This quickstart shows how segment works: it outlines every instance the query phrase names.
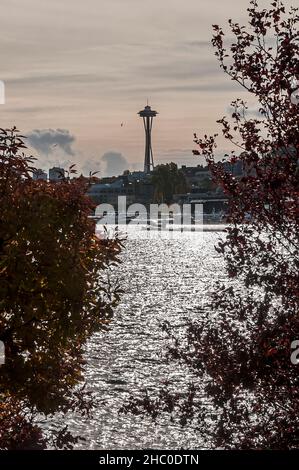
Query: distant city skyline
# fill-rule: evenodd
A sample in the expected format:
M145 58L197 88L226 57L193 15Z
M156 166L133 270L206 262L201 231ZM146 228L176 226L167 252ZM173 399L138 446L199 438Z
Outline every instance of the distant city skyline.
M44 2L37 0L19 0L2 0L2 25L0 34L1 60L1 77L6 87L6 104L0 106L2 127L17 126L21 133L29 136L30 152L40 157L37 166L43 168L76 164L79 172L100 171L102 176L120 173L125 169L138 170L143 168L144 154L144 131L137 113L146 105L147 99L152 107L159 110L153 132L153 147L156 164L171 161L192 166L202 163L202 159L192 155L194 132L212 134L219 131L216 120L226 114L231 100L237 97L246 97L245 93L220 70L211 45L212 24L226 25L229 17L246 24L246 9L250 0L225 0L221 2L214 0L169 0L145 2L138 0L72 0ZM221 155L229 149L220 135L217 153ZM261 1L260 6L269 5L269 1ZM286 0L287 7L296 2Z

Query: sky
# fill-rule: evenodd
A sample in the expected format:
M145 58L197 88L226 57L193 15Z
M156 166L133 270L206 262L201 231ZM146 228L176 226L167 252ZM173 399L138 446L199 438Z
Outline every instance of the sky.
M53 165L69 166L75 162L79 172L99 171L102 176L120 173L125 169L143 169L144 151L144 132L141 119L137 114L148 102L159 114L154 121L153 144L155 164L173 161L179 164L196 165L204 161L192 155L194 131L199 135L220 132L216 120L226 114L231 100L244 95L243 91L220 70L211 45L212 24L225 25L230 18L245 24L249 0L14 0L1 0L0 50L1 54L0 80L4 81L6 103L0 106L1 127L16 126L28 138L29 152L38 157L38 166L45 169ZM221 155L230 149L220 136L217 152ZM260 0L260 6L269 6L268 0ZM291 1L284 1L287 6L295 3Z

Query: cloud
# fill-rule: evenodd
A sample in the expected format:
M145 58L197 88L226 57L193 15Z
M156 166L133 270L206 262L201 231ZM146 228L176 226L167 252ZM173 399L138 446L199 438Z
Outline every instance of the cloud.
M124 170L125 170L129 168L129 164L126 158L120 153L112 151L108 151L110 152L107 152L102 156L101 161L105 163L106 166L104 172L106 176L112 176L122 174Z
M62 106L54 105L49 105L45 106L42 105L38 106L32 106L16 107L12 107L8 109L6 109L6 113L11 114L20 113L18 114L23 114L34 115L42 113L46 113L50 111L63 111L66 109L67 105ZM70 106L67 107L71 107L71 104Z
M58 149L62 150L66 155L72 156L76 155L72 147L72 146L75 141L75 137L66 129L41 129L36 129L27 135L29 145L41 153L48 156L54 152Z
M161 80L166 79L168 84L169 79L181 82L184 86L186 81L190 82L195 79L196 81L200 80L204 77L222 76L219 65L213 56L210 58L201 58L201 61L197 61L194 57L194 54L184 53L186 54L175 54L175 57L156 57L152 62L148 63L139 64L136 69L143 76L149 77Z
M161 114L155 127L154 146L157 150L155 159L167 157L162 153L172 146L177 149L192 146L192 131L200 128L209 134L215 131L215 120L223 114L229 101L244 92L220 70L211 43L213 23L225 26L229 17L243 24L247 15L248 0L218 2L209 0L169 0L146 2L135 0L92 0L52 1L28 0L24 9L24 0L2 0L1 21L1 79L7 82L6 105L1 107L2 120L6 128L15 125L21 130L56 128L77 129L75 143L69 143L71 150L75 148L76 155L69 156L58 146L52 148L50 143L45 141L46 136L34 135L31 142L37 149L42 165L52 165L70 159L79 166L83 162L85 172L97 170L100 161L101 169L119 173L119 166L113 167L100 159L106 150L117 149L132 162L136 161L142 167L143 137L141 125L135 113L145 104L147 96ZM225 28L228 32L226 43L231 41L231 29ZM127 122L123 130L116 131L122 121ZM222 135L218 145L225 145ZM288 6L294 0L284 0ZM98 155L98 162L92 157ZM71 16L71 21L64 20Z
M102 167L101 162L99 158L92 158L94 157L86 159L87 158L85 158L83 163L81 163L80 168L83 174L86 176L93 172L99 172L99 174L95 175L99 177L102 176L101 171Z
M143 94L143 96L146 96L146 93L156 94L161 93L165 94L168 93L184 93L182 94L201 92L212 92L213 94L231 91L242 90L237 83L231 80L227 81L218 82L210 80L211 81L204 83L192 84L180 85L182 84L172 85L168 85L156 86L154 85L146 87L142 85L133 87L127 89L127 92L131 91L135 94L138 92Z
M85 74L79 73L68 74L66 73L49 73L44 75L36 74L31 74L21 75L13 77L8 77L5 81L10 85L20 85L22 86L27 84L32 85L39 85L43 86L46 84L48 85L52 83L56 87L58 82L58 84L68 83L66 84L75 83L98 83L116 81L118 77L106 76L102 75L104 74L86 73Z

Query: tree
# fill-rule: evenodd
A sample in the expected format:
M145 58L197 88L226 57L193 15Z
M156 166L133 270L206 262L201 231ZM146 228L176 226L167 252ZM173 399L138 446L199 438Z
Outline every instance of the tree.
M116 240L100 240L96 238L94 222L89 218L93 205L86 195L88 184L85 179L64 179L60 182L35 181L31 177L34 159L22 153L25 147L24 140L15 130L0 130L0 201L1 207L0 230L0 339L5 345L5 364L1 366L0 385L0 449L45 448L48 444L60 447L71 446L76 440L65 427L55 434L46 435L39 426L38 416L47 417L56 412L79 411L84 415L90 412L93 398L84 392L83 359L84 346L88 338L95 332L106 328L118 298L118 290L109 284L106 271L117 262L121 244Z
M151 179L152 183L154 186L154 196L155 202L161 203L159 202L171 203L173 200L173 195L177 193L182 193L186 192L187 188L187 183L184 175L182 171L178 169L177 164L172 162L170 163L157 165L154 170Z
M198 188L202 190L209 191L213 191L211 190L215 189L214 186L212 179L208 177L204 177L206 178L201 179L199 183L198 184Z
M136 413L149 412L155 419L161 411L172 413L184 426L192 421L198 432L214 447L251 449L272 448L282 449L299 448L299 381L298 366L291 363L292 341L298 339L299 330L298 173L299 145L299 106L294 98L294 77L299 79L298 10L293 8L287 14L282 3L274 0L269 9L259 9L256 1L250 2L248 27L229 21L230 29L235 38L229 49L225 48L225 34L220 26L214 25L213 43L221 67L230 78L238 83L258 102L259 116L251 117L246 103L239 99L232 102L233 111L230 120L224 117L218 121L222 126L224 137L237 148L224 157L233 164L242 161L245 175L237 180L214 156L217 135L194 139L198 146L194 153L205 157L216 181L229 197L229 225L225 240L220 242L215 249L225 257L228 276L226 283L217 283L206 314L188 326L184 339L174 336L170 326L166 327L173 341L169 352L172 358L185 364L192 372L196 379L190 384L188 392L174 393L170 387L163 389L157 397L147 395L139 400L132 399L126 408Z

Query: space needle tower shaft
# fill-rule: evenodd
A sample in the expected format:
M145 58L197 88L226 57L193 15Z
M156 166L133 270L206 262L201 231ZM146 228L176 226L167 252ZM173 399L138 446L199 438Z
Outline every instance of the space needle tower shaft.
M152 146L152 138L151 138L153 122L153 118L157 116L157 112L151 109L151 108L148 104L144 109L138 113L143 119L145 134L145 150L144 169L144 173L149 174L154 168L154 164Z

